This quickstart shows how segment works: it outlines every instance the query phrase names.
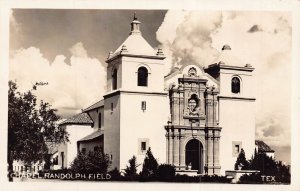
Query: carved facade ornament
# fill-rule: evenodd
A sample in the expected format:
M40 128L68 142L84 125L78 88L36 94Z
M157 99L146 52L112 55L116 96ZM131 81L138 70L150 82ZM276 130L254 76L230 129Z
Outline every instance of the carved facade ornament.
M200 117L205 117L205 114L202 112L200 112Z
M199 106L197 97L194 93L188 101L188 103L189 115L192 116L199 116Z
M196 77L197 73L197 72L196 68L192 67L191 67L188 72L188 76L191 77Z
M198 90L190 90L188 93L188 97L192 97L193 95L197 97L199 97L198 92Z

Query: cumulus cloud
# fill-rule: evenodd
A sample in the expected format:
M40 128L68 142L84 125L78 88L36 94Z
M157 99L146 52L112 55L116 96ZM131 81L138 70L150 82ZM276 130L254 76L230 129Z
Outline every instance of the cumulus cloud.
M190 64L197 64L201 66L206 66L211 63L217 56L220 50L224 44L228 44L232 47L231 54L242 61L239 66L243 66L248 63L255 67L256 85L257 89L256 94L257 101L256 118L256 137L265 141L272 146L290 146L290 105L291 79L290 75L291 67L291 15L286 12L279 12L247 11L241 12L237 11L227 12L205 12L201 11L197 12L178 12L180 16L176 17L172 20L172 15L176 15L173 10L171 14L167 13L163 22L157 33L157 40L161 42L165 52L173 58L169 62L169 70L179 65ZM175 36L173 32L168 36L170 30L176 31ZM177 21L178 17L184 19Z
M211 35L222 23L222 14L219 12L205 12L205 13L197 11L190 12L184 11L179 12L171 11L166 14L164 21L160 27L157 32L157 40L162 43L162 47L165 53L169 59L166 64L167 69L166 74L171 70L169 69L188 63L195 63L199 64L206 65L216 56L217 52L211 45L212 40Z
M89 58L87 52L84 48L82 43L78 43L70 48L72 55L70 59L70 65L65 62L66 57L63 55L57 55L53 62L51 63L45 58L43 56L38 48L32 47L25 49L21 49L15 52L10 60L10 71L9 76L10 80L16 81L21 91L26 91L32 88L32 85L36 82L48 82L48 85L38 87L36 94L40 100L44 100L52 104L53 107L58 109L60 114L64 117L70 116L93 103L94 102L100 100L105 92L106 73L105 68L97 59Z
M84 47L82 42L79 42L77 43L70 48L69 51L71 52L72 56L82 58L87 58L88 56L86 49Z
M17 22L14 16L14 13L12 9L10 9L9 14L10 25L13 26L10 28L13 28L17 33L20 29L20 23Z

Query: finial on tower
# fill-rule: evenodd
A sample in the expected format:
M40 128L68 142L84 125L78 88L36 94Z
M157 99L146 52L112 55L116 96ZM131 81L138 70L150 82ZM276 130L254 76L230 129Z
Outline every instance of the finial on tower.
M140 31L140 26L141 22L137 20L136 12L134 12L134 17L132 22L131 23L131 30L130 35L133 34L138 34L142 33Z
M123 53L128 52L126 45L122 45L122 47L120 53Z
M113 53L114 52L110 51L108 56L107 59L111 58L113 54Z
M134 16L133 20L137 20L136 13L137 12L134 12Z
M158 50L156 54L158 56L164 56L164 54L162 50L162 48L158 48Z

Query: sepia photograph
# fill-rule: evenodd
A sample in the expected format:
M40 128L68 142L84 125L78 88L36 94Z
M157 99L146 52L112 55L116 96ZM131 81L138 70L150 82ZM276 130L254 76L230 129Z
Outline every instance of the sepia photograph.
M291 184L292 105L293 13L287 10L221 10L149 9L106 9L10 8L9 13L9 55L7 88L8 92L7 127L7 161L2 161L2 166L6 166L7 182L33 182L94 183L99 185L107 183L164 183L173 185L178 183L229 184L233 186L242 184L279 186Z

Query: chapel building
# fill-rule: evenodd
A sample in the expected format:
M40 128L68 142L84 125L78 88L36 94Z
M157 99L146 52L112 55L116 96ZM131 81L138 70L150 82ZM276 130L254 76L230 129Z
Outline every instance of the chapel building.
M165 57L161 49L154 50L143 37L140 28L141 22L134 16L131 26L131 30L128 37L115 52L110 52L107 61L107 91L102 100L81 111L86 116L79 122L93 128L93 132L88 134L77 140L76 146L77 152L86 152L99 149L110 156L112 163L110 169L116 168L121 171L125 169L129 159L135 154L140 171L147 151L149 147L159 163L165 163L175 165L177 173L186 174L211 174L224 175L226 170L233 170L236 159L241 149L245 149L246 157L250 158L255 148L255 105L253 72L254 68L248 64L244 64L232 56L230 46L225 45L222 49L218 58L207 67L201 67L201 63L194 65L186 63L180 68L173 68L169 75L164 76L164 61ZM57 153L67 152L67 148Z

